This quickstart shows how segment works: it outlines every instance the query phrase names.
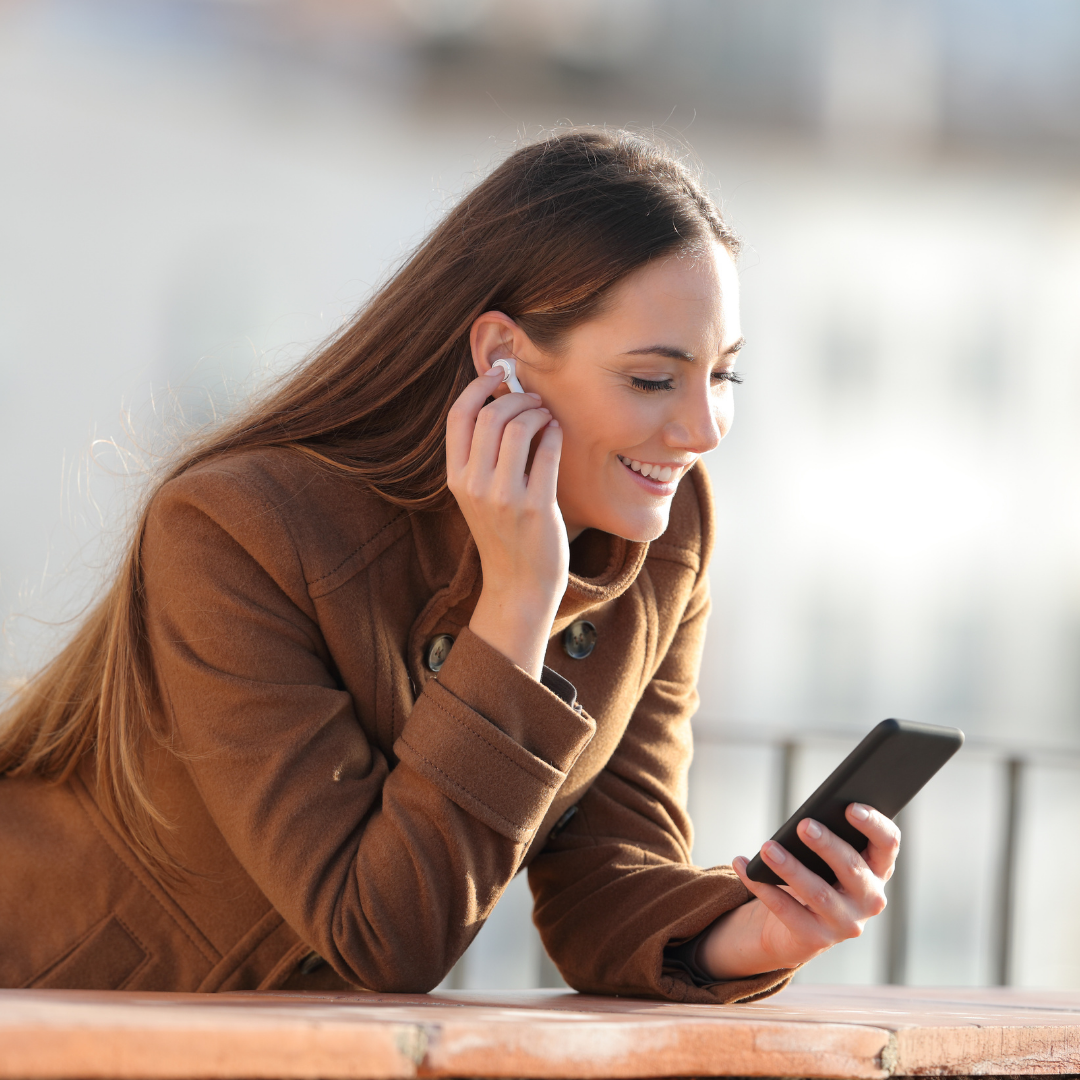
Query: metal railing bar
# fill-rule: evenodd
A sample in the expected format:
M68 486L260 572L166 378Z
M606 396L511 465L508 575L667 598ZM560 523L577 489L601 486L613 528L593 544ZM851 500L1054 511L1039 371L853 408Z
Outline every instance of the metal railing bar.
M902 985L906 984L909 911L908 897L907 852L902 846L901 854L896 863L893 876L886 886L887 899L886 982L893 985ZM906 813L902 809L895 819L909 850L910 843L906 834L909 827Z
M1015 887L1023 777L1025 762L1022 758L1012 757L1005 762L1005 816L1002 838L996 917L997 921L995 939L995 982L1003 987L1011 985L1014 975L1012 960L1015 910Z
M776 819L775 826L778 830L795 808L794 801L795 768L798 745L793 739L780 744L777 785Z
M801 746L816 742L858 741L865 733L843 730L808 729L804 731L776 730L758 730L740 727L700 726L694 725L694 742L703 745L753 745L765 747L774 747L792 743ZM1071 768L1080 767L1080 746L1024 745L970 735L965 741L963 752L996 757L1021 760L1027 765L1056 766Z

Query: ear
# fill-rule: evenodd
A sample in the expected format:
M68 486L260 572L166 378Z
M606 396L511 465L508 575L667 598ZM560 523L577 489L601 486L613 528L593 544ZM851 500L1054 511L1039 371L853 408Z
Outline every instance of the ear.
M473 362L478 375L483 375L490 369L494 361L501 358L520 358L528 346L528 337L509 316L497 311L489 311L478 317L471 326L470 343ZM500 385L499 392L508 392L508 388ZM521 370L519 365L518 374L520 379Z

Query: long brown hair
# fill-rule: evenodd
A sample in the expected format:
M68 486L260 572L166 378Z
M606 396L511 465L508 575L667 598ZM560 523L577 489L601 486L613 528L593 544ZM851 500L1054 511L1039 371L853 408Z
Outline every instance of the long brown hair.
M356 317L304 363L235 416L184 449L148 490L115 579L63 650L8 701L0 738L0 775L34 774L61 783L88 754L95 754L97 799L104 812L146 865L162 873L174 869L157 831L169 824L155 803L143 762L149 739L166 740L151 722L156 696L147 640L140 549L148 505L160 486L202 460L246 449L281 446L352 474L358 482L393 503L416 509L441 509L451 503L445 477L445 428L448 409L474 375L469 344L470 325L483 312L498 309L517 321L538 346L556 350L564 333L596 313L611 285L655 257L719 240L735 253L737 240L690 171L657 143L622 131L571 131L550 136L516 151L460 201Z

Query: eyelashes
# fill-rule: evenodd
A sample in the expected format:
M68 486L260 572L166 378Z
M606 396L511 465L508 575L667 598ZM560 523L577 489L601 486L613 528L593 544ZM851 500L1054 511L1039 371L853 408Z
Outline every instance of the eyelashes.
M631 376L630 381L634 388L647 392L669 391L675 389L674 381L670 378L659 380L649 380ZM743 383L743 375L733 370L713 372L712 379L717 383L729 382L735 384Z

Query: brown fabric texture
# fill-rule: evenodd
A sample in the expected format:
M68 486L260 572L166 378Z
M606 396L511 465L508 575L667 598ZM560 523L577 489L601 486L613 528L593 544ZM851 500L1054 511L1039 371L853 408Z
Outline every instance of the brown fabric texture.
M408 513L358 489L353 482L286 450L230 455L198 466L165 486L154 501L142 550L152 651L161 700L155 721L170 739L150 763L158 798L174 825L165 838L184 872L159 882L141 866L97 809L89 759L66 785L12 778L0 785L0 985L204 991L344 986L411 992L433 989L462 954L515 874L527 866L543 943L569 983L580 990L709 1003L746 1001L780 989L790 970L701 987L683 970L663 967L664 946L690 938L749 896L730 869L693 867L686 790L698 670L709 603L706 572L712 537L712 509L706 473L696 467L675 495L669 529L650 546L590 532L573 544L571 579L552 632L544 680L535 681L466 627L483 583L477 551L460 513ZM599 631L594 652L578 661L562 650L562 631L583 616ZM429 642L442 633L456 640L437 676L424 662ZM578 810L550 841L552 828L572 806Z

